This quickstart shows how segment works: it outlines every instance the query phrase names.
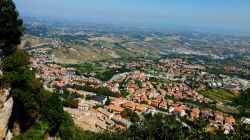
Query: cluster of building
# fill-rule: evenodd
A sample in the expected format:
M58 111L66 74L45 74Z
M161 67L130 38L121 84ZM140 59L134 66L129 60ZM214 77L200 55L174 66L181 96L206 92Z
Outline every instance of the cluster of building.
M233 129L232 124L235 123L235 119L231 116L225 116L223 113L206 108L201 108L193 103L202 103L206 104L214 102L214 101L201 95L190 87L190 83L186 83L187 79L201 79L194 82L201 87L212 86L221 87L226 85L221 83L224 83L230 81L239 83L239 81L233 80L231 78L227 79L227 77L211 75L203 72L204 67L200 65L191 65L180 59L163 59L158 63L149 60L141 61L135 61L120 63L100 63L105 67L119 68L124 67L128 68L130 72L123 73L115 75L108 81L101 81L92 77L87 78L87 77L76 75L76 68L65 68L59 65L47 63L48 58L46 53L46 49L41 48L32 50L32 68L37 69L36 77L42 80L45 88L52 91L58 91L62 93L65 89L69 92L92 97L91 99L79 98L75 100L79 100L78 108L65 108L65 110L71 114L76 124L83 129L98 132L103 131L107 129L112 131L118 129L125 129L130 127L133 123L127 118L122 116L122 112L126 110L133 110L138 116L142 122L145 114L152 113L152 114L159 113L168 115L173 114L177 117L186 117L192 120L202 117L208 119L211 126L217 129L221 129L228 133ZM110 103L107 104L107 97L98 97L95 93L91 93L83 90L76 89L69 87L74 85L83 86L87 84L93 88L102 87L108 87L111 91L116 92L127 91L129 94L125 97L109 97ZM249 81L242 81L247 86ZM219 77L221 81L216 81ZM140 72L137 68L141 68ZM210 80L212 83L208 84ZM207 81L208 85L205 84Z
M55 40L50 43L52 44L54 48L70 48L72 47L67 44L61 41Z
M250 74L250 70L248 69L239 68L234 66L225 66L224 69L228 71L241 72L246 74Z

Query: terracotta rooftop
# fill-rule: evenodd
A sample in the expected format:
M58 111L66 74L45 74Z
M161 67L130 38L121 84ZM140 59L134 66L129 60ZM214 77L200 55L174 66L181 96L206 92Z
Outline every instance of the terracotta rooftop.
M136 108L138 111L144 111L145 109L144 105L137 105Z
M144 95L141 97L141 101L147 101L147 97L148 96Z
M178 112L182 112L183 110L183 109L179 107L175 107L175 111Z
M161 107L166 107L167 106L167 102L165 101L162 102L158 105Z
M107 109L112 110L117 112L121 112L125 109L124 108L117 106L111 104L111 105L108 106Z
M225 123L232 124L236 122L234 118L232 116L231 117L227 117L226 116Z
M131 102L126 102L124 105L123 103L124 107L135 108L135 104Z
M115 128L117 129L121 129L121 130L125 129L125 127L121 125L116 125Z
M99 108L96 110L104 115L109 117L110 115L111 117L111 113L110 113L104 109L103 108Z

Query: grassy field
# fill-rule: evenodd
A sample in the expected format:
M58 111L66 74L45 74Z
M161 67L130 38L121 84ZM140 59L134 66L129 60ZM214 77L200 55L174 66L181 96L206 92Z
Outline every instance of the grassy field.
M93 64L94 65L87 63L83 64L67 65L63 65L66 67L73 67L80 71L80 73L90 72L94 72L96 73L95 78L105 81L106 81L113 77L113 75L120 73L127 72L128 72L128 69L124 68L104 68L100 66Z
M104 73L108 71L110 69L105 69L101 67L94 64L85 63L83 64L67 65L63 65L66 67L73 67L77 69L78 70L83 73L86 72L94 72L98 74L100 73Z
M214 88L210 89L206 88L206 89L199 90L198 92L206 97L207 97L213 100L217 100L222 102L224 103L231 102L236 96L237 98L237 93L232 92L228 90L220 88Z

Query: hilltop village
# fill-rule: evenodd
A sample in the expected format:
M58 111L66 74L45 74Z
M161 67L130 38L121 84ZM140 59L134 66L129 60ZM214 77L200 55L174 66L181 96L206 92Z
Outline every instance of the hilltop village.
M236 95L241 89L245 89L249 87L249 81L238 77L233 77L225 75L216 75L205 71L205 66L198 64L190 64L186 61L182 59L169 59L165 58L156 60L134 60L121 62L109 61L98 62L98 65L104 69L116 69L115 74L110 76L110 80L101 80L95 77L98 74L94 71L88 72L79 71L78 67L56 64L48 57L49 48L34 48L29 51L32 56L32 60L31 68L36 71L36 77L41 80L45 89L60 93L65 106L64 110L68 112L73 118L75 123L84 130L96 132L101 132L106 130L127 129L134 123L143 122L145 114L151 113L152 114L159 113L167 115L175 115L177 120L183 123L183 127L190 127L185 123L185 119L190 121L200 118L205 119L208 123L208 128L222 130L227 134L234 129L232 125L237 121L231 114L240 112L235 108L226 104L227 100L216 99L211 96L206 96L206 92L212 89L219 90ZM128 71L119 72L118 69L125 69Z

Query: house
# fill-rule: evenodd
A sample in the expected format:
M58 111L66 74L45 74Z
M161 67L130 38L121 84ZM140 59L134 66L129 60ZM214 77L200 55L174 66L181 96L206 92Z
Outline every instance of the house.
M111 104L108 106L107 105L107 109L110 111L113 111L117 113L121 113L124 109L124 108Z
M111 119L107 119L105 120L107 125L112 126L115 124Z
M149 99L152 99L154 96L152 92L147 92L146 95Z
M148 106L147 114L148 113L152 113L153 116L156 111L156 108L152 106Z
M215 112L214 114L215 118L215 122L219 123L223 123L224 119L223 115L220 113Z
M127 102L123 104L123 107L130 108L128 109L134 110L136 106L134 102Z
M146 95L142 95L140 101L144 103L146 103L148 100Z
M243 121L244 124L250 124L250 118L245 118Z
M136 90L133 88L128 88L128 92L131 93L132 93Z
M109 97L111 100L111 104L118 106L119 106L127 102L127 99L125 98L120 97L118 98L113 97Z
M101 96L95 96L93 99L93 100L102 104L105 104L107 100L107 97Z
M181 107L175 107L175 110L174 111L178 114L176 115L180 115L182 117L186 115L185 109L184 111Z
M159 108L166 110L167 108L167 102L165 101L163 101L159 104Z
M57 90L61 91L59 92L63 91L64 87L65 87L65 83L61 82L56 82L56 86Z
M115 129L120 130L124 130L125 128L125 127L121 125L117 125L116 124Z
M225 119L225 123L232 125L233 124L237 121L231 116L232 117L226 117Z
M199 108L193 108L191 114L190 113L191 117L192 118L199 118L200 112Z
M140 112L144 112L146 108L145 109L144 105L140 105L140 104L136 106L136 110L138 110Z
M96 109L98 112L102 114L108 118L112 118L114 115L114 113L111 113L100 107L97 109Z
M175 108L171 106L169 109L169 112L172 113L175 109Z
M212 126L216 128L217 129L219 129L219 125L217 124L218 123L213 120L209 120L210 127L211 126Z
M208 118L213 116L213 113L211 109L204 109L206 110L202 110L201 113L202 117Z
M151 102L151 105L155 107L158 107L160 102L161 102L162 98L163 97L159 96Z
M224 128L224 133L227 134L228 134L233 130L234 130L233 126L227 123L223 125L222 128L223 130Z
M146 89L147 88L141 88L137 90L133 93L134 96L138 96L145 93Z
M95 123L95 126L101 130L102 131L106 130L107 128L107 124L106 126L105 122L101 121L99 121Z
M91 100L85 100L87 101L83 100L78 104L78 109L81 110L91 110L89 109L96 105L96 102Z
M111 118L111 120L112 120L116 123L125 127L128 128L132 125L132 123L126 119L124 119L119 115L117 115Z

